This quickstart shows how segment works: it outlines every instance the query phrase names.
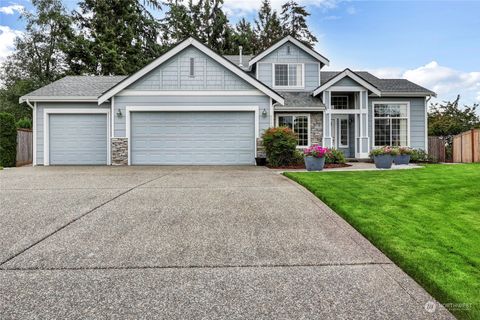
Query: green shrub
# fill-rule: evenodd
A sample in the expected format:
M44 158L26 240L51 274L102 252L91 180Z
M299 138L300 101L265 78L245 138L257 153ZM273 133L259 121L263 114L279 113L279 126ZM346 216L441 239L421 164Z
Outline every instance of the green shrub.
M16 162L16 156L17 132L14 115L7 113L0 113L0 166L7 167L11 167L15 166Z
M296 148L297 144L297 138L293 131L287 127L268 128L262 136L263 142L267 157L268 164L274 167L285 166L295 164L298 159L298 152Z
M32 129L32 122L30 118L25 117L20 119L16 122L16 124L17 128Z
M430 162L434 163L437 162L437 159L429 155L428 154L428 153L421 149L412 149L411 157L410 162L414 162L416 163L421 162L419 163L426 162Z
M331 150L327 153L325 161L328 164L342 164L346 163L346 159L344 153L341 151L337 149L329 149Z

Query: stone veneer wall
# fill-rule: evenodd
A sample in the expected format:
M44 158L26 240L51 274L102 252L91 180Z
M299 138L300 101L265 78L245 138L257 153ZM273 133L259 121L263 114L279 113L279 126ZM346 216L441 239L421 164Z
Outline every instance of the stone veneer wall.
M263 139L261 138L257 138L256 141L257 153L257 157L260 158L266 158L266 153L265 149L263 145Z
M111 148L112 156L111 154L112 165L128 165L128 138L112 138L111 141Z
M313 144L317 144L321 145L323 142L323 114L322 112L318 112L316 113L312 113L310 114L311 136L311 143Z

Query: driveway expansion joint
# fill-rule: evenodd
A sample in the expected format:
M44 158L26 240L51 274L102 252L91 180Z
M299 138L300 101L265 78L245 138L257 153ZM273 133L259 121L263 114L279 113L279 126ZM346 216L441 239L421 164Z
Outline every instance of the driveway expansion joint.
M2 266L34 247L40 243L46 240L52 236L86 216L111 202L128 193L144 185L160 179L171 174L181 170L176 170L171 172L167 173L134 186L106 201L86 212L73 219L67 223L51 232L45 236L20 251L9 257L5 260L0 262L0 270L4 270Z
M188 269L221 269L244 268L286 268L319 267L343 267L366 266L373 266L392 265L392 263L374 262L361 262L355 263L326 263L304 264L255 264L247 265L249 264L231 265L207 265L165 266L135 266L103 267L68 267L24 268L1 268L0 271L79 271L86 270L84 271L93 270L133 270L156 269L171 269L175 270Z

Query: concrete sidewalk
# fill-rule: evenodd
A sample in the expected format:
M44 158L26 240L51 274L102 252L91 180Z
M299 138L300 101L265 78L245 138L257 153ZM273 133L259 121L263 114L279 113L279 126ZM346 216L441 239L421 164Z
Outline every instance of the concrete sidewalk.
M146 319L389 319L451 319L451 315L408 276L348 224L305 189L271 170L260 167L28 167L0 171L1 208L0 219L0 313L2 319L72 319L123 318ZM433 303L434 310L424 307L427 302Z

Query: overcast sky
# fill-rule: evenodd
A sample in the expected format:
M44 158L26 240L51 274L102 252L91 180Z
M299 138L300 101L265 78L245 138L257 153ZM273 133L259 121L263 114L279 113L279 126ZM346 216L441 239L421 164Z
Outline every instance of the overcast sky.
M453 100L457 94L461 94L463 103L469 104L480 101L480 1L393 1L389 0L377 1L302 0L301 0L297 0L300 4L305 5L311 13L309 24L319 40L315 49L331 60L330 70L340 70L348 67L355 70L367 70L380 77L393 78L406 78L437 92L440 100ZM29 0L0 0L0 61L11 52L14 37L23 31L25 25L18 18L20 9L32 9ZM244 16L251 21L259 6L260 0L225 0L225 7L232 23ZM76 1L69 0L63 2L71 10L76 8ZM272 0L273 7L279 9L284 0Z

